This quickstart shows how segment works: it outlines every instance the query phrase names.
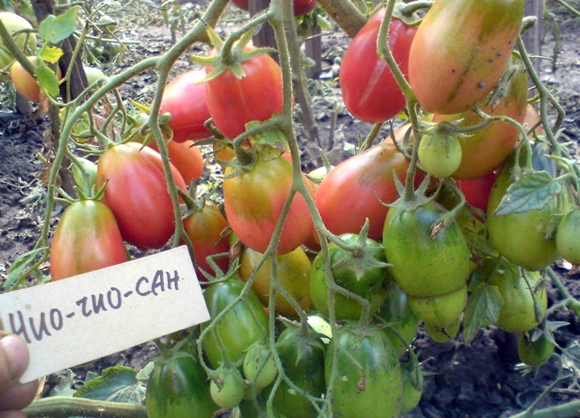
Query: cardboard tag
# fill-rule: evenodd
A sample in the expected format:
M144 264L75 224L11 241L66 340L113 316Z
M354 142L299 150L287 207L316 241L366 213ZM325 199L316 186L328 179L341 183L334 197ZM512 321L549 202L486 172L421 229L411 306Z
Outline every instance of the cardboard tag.
M198 280L186 247L182 246L171 250L59 281L12 292L0 295L0 328L18 335L27 342L30 353L30 365L20 381L25 383L46 375L118 352L161 336L175 332L209 320L209 315Z

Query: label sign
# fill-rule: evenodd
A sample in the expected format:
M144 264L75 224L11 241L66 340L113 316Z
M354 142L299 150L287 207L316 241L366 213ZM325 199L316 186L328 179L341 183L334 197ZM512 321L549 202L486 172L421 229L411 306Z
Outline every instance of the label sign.
M27 342L30 353L30 365L20 381L25 383L55 372L118 352L151 340L209 320L210 318L187 248L182 246L161 253L58 281L0 295L0 328L18 335Z

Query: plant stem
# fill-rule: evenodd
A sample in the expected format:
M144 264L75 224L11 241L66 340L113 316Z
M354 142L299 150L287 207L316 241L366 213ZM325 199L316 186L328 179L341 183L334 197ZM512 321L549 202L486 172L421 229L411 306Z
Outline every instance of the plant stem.
M43 417L62 418L73 416L93 417L128 418L147 418L147 412L145 406L137 404L114 402L109 402L78 398L59 396L41 399L34 402L29 406L23 410L28 418L39 418Z
M340 27L349 37L353 38L365 24L368 18L349 0L318 0L318 3L326 13L330 16L333 21L337 23Z

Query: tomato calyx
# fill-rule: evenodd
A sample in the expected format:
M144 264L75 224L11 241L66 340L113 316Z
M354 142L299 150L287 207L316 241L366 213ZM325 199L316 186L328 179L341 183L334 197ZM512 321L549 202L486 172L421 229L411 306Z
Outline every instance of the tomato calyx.
M418 18L416 13L418 10L425 9L429 9L432 5L434 1L415 1L409 4L406 4L402 2L397 2L394 7L392 17L396 18L404 22L408 26L418 26L422 20Z

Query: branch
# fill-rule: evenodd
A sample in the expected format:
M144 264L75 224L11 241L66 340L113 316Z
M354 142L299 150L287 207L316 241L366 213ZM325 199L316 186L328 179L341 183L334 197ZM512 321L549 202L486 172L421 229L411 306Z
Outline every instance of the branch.
M340 27L349 37L353 38L365 24L368 18L349 0L318 0L318 3L322 8Z

